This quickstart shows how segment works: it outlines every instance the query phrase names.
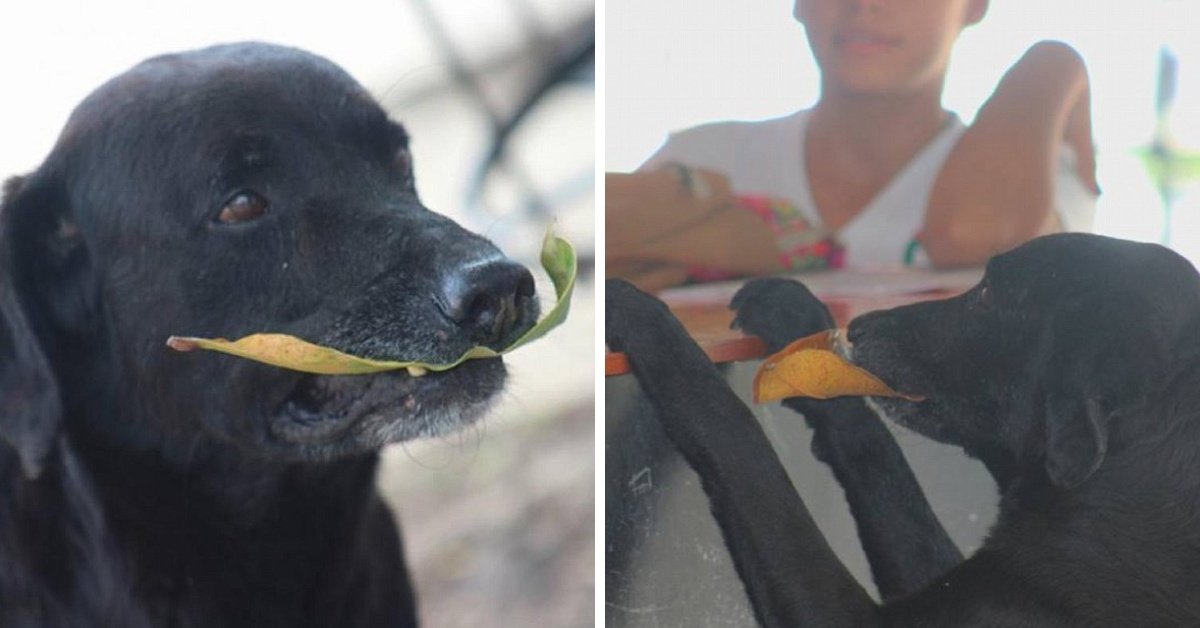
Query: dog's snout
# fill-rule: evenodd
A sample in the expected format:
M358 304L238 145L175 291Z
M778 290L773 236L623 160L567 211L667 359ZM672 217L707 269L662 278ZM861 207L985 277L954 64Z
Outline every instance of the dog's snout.
M473 341L484 345L500 341L521 322L527 310L526 304L535 295L534 280L531 273L523 266L504 259L493 259L462 267L444 277L437 300L438 305L444 316L465 331Z

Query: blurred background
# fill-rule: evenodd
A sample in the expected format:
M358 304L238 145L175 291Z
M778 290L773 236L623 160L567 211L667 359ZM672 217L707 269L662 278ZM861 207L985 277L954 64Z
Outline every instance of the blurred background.
M48 152L73 107L96 86L150 55L248 39L298 46L330 58L364 84L411 133L418 188L426 205L495 240L507 253L536 269L541 237L551 220L578 248L581 269L571 314L564 326L508 357L512 384L499 408L480 427L445 439L395 446L386 451L379 483L403 526L410 568L415 575L424 626L591 626L594 619L594 353L594 5L592 0L354 0L336 3L253 2L226 0L179 3L112 0L100 3L70 2L13 3L4 8L4 35L0 39L0 177L32 171ZM538 290L546 306L553 302L554 289L542 274Z
M1124 238L1167 243L1195 262L1200 259L1200 157L1200 16L1200 3L1190 0L1047 2L1040 0L994 0L982 24L966 29L956 48L947 81L944 103L969 123L1008 67L1033 43L1046 38L1067 41L1084 56L1089 70L1101 196L1096 221L1097 232ZM793 0L747 0L735 3L718 0L661 0L652 4L621 0L607 2L605 170L632 171L663 142L668 132L708 121L727 119L757 119L780 116L811 105L818 95L818 76L801 26L792 19Z

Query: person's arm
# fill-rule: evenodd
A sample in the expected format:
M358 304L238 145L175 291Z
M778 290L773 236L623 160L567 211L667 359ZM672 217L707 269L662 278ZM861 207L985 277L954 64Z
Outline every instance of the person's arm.
M931 192L924 225L919 238L932 263L938 267L976 265L1035 236L1061 229L1054 211L1054 183L1060 145L1065 141L1076 152L1079 178L1096 191L1094 152L1091 134L1088 76L1081 56L1068 45L1058 42L1040 42L1034 46L1007 72L972 124L951 152Z
M606 265L609 270L636 271L693 265L717 268L743 274L764 274L783 270L774 236L760 218L734 206L728 182L723 175L689 168L686 176L696 180L701 193L681 183L680 174L670 169L629 174L608 173L605 179ZM671 275L683 280L685 275L674 271ZM624 272L620 276L631 278L637 276Z
M682 285L688 278L688 266L681 264L676 264L652 262L614 262L606 260L605 279L624 279L643 291L654 294L671 287Z

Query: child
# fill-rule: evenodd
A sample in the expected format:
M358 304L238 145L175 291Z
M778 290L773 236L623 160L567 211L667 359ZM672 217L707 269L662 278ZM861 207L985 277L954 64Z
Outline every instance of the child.
M1063 43L1043 42L1032 47L1010 68L969 128L940 104L951 48L962 29L983 19L988 0L796 0L794 15L803 25L821 73L821 95L814 108L767 121L713 123L677 133L642 167L643 172L670 166L678 180L710 211L696 213L687 204L639 203L639 174L612 189L606 206L608 275L629 278L651 290L720 271L738 274L764 274L809 266L815 241L835 255L826 265L914 264L942 267L975 265L1036 235L1062 230L1090 230L1097 195L1086 70L1080 56ZM729 196L713 195L723 179L711 173L728 176Z

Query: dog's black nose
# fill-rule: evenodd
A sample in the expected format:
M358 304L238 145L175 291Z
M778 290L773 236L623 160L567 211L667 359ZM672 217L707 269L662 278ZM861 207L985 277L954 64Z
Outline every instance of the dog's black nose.
M524 267L506 259L494 258L486 261L465 265L446 275L442 282L436 301L443 315L467 332L474 342L486 345L500 341L521 322L527 310L527 303L535 294L533 275Z

